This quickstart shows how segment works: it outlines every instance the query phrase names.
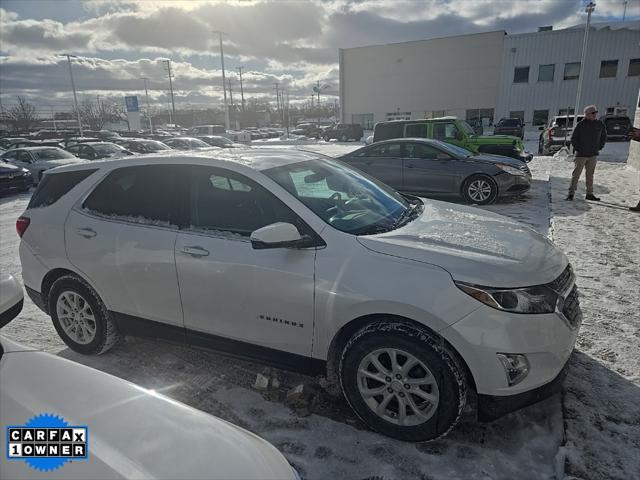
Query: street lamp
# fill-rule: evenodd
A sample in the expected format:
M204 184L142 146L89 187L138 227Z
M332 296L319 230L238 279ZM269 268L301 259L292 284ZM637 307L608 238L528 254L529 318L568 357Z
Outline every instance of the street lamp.
M66 53L58 55L67 58L71 83L73 92L74 100L74 107L75 107L80 136L84 136L83 134L83 130L80 113L78 106L76 90L72 71L71 62L70 58L78 58L74 55L69 54Z
M147 84L148 78L146 77L141 77L141 78L144 82L146 99L147 109L147 115L149 123L150 133L153 133L153 129L152 120L150 112L150 106L148 92Z
M227 103L226 86L225 72L224 63L224 57L223 48L222 35L228 35L224 32L214 30L213 33L218 33L219 37L220 52L221 58L222 80L224 100L225 122L225 126L226 130L230 130L230 125L229 112Z
M585 11L588 15L584 33L583 42L582 53L579 73L575 106L574 110L573 123L574 127L577 123L577 119L582 87L583 75L585 66L588 37L591 15L597 5L593 2L586 5ZM570 115L568 111L566 115Z

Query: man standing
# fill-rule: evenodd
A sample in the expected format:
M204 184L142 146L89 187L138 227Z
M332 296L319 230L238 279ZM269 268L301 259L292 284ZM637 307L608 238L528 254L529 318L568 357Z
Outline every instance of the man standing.
M597 119L597 109L595 105L589 105L584 110L584 119L575 126L571 139L571 143L575 152L575 165L569 190L566 200L573 200L577 185L583 169L586 167L586 185L587 193L585 199L593 201L601 200L593 194L593 179L599 151L604 147L607 137L605 125Z

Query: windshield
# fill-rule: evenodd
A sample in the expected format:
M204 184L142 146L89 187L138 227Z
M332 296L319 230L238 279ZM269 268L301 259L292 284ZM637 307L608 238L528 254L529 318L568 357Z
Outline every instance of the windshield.
M61 159L70 158L74 158L74 155L61 149L57 148L49 148L51 149L36 150L32 151L32 153L38 161L43 161Z
M379 233L397 228L410 220L412 213L418 213L423 204L418 198L412 198L411 203L396 191L367 175L351 168L338 161L326 159L314 159L298 163L268 169L263 172L294 196L324 221L338 230L355 235L362 235Z
M163 143L158 141L153 141L149 140L149 141L140 142L140 144L144 146L148 151L159 151L170 150L172 149Z
M210 146L206 143L198 139L185 139L185 141L190 147L195 148L209 148Z
M503 119L498 123L498 127L499 126L511 127L520 126L520 124L519 120L515 119Z
M121 153L126 149L115 144L110 144L107 143L103 144L94 144L90 146L99 154L102 155L109 155L114 154Z
M466 134L471 136L475 135L475 132L473 128L465 121L461 121L460 124L463 130Z

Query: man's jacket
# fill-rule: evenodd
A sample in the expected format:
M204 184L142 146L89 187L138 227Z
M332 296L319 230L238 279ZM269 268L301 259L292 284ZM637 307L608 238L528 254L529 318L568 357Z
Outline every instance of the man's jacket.
M576 125L571 138L571 143L575 151L575 155L579 157L588 157L597 156L599 152L605 145L607 137L605 125L599 120L592 120L584 119Z

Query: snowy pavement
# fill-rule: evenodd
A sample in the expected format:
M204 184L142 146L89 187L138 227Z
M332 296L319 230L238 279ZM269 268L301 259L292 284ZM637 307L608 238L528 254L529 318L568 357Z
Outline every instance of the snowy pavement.
M638 173L623 164L628 144L608 144L596 171L596 194L602 196L603 203L584 202L582 181L574 202L564 202L571 170L570 161L549 157L536 157L530 165L534 175L533 188L524 198L485 207L524 222L551 238L567 253L578 277L584 320L562 399L560 395L489 424L479 424L467 418L444 439L417 445L395 441L366 430L341 398L335 398L321 388L315 379L207 352L153 340L129 338L109 353L99 357L84 357L68 349L59 339L49 319L27 299L23 313L1 331L6 337L108 372L164 394L249 429L275 444L307 479L335 478L362 479L373 476L386 479L543 479L562 478L562 472L584 479L629 479L640 473L640 330L640 268L640 216L626 210L640 199ZM18 240L13 224L28 202L29 194L0 198L0 270L19 276ZM284 402L288 389L301 383L309 384L316 393L311 404L293 410ZM358 147L362 144L320 143L300 147L335 156ZM257 373L271 380L266 390L255 386Z

